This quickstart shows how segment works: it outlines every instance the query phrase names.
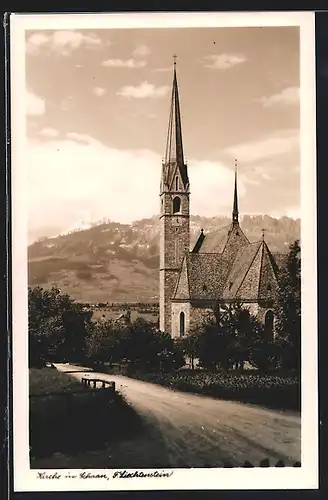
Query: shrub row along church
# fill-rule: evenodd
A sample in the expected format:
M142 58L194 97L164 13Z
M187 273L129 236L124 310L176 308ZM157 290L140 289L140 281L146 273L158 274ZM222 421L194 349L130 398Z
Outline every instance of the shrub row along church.
M237 185L237 171L235 171L235 179L232 218L231 224L207 236L202 229L194 247L190 251L190 187L187 166L184 159L179 98L176 70L174 62L172 97L165 157L163 160L160 193L161 206L160 217L160 330L169 333L174 337L182 336L187 333L191 324L198 323L210 312L217 315L220 311L220 305L238 301L248 307L272 332L274 319L272 308L275 295L278 289L277 273L278 269L276 261L265 241L250 242L239 225Z

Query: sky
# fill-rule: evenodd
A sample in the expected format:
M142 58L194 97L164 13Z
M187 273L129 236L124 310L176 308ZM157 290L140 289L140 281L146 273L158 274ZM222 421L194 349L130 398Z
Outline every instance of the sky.
M191 214L204 216L231 215L233 195L234 158L238 159L239 209L241 214L267 214L277 217L285 216L300 217L299 93L299 29L295 27L257 27L253 28L187 28L60 30L26 31L26 115L29 221L29 231L51 228L56 232L63 232L105 218L124 223L159 214L159 192L162 158L165 151L173 73L173 55L177 54L177 74L180 96L183 142L191 186Z

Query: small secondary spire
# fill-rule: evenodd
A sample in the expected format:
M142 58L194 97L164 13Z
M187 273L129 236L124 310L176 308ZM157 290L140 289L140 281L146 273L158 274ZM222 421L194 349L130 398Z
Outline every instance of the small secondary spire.
M232 218L233 222L235 222L237 223L239 219L238 205L238 201L237 182L237 167L238 165L236 157L235 160L235 176L234 195L233 207Z

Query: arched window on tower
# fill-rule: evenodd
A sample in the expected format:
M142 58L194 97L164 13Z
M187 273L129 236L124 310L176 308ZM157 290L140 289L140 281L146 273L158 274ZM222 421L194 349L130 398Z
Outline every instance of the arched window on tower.
M265 319L265 334L267 339L269 340L273 339L273 333L274 319L274 315L272 311L270 310L266 312Z
M183 337L185 333L185 314L182 310L182 312L180 312L179 321L179 329L180 337Z
M173 200L173 213L175 213L180 212L181 202L181 201L180 197L176 196Z
M178 176L176 176L175 179L175 191L178 191Z

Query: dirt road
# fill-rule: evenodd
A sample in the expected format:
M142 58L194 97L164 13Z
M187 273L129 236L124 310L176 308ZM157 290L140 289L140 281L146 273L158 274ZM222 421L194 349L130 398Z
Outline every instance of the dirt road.
M289 412L282 412L265 409L257 406L219 400L208 397L175 391L152 384L117 375L100 374L102 378L115 381L117 389L144 419L147 431L143 436L134 441L126 441L108 450L108 463L103 467L182 467L223 466L227 461L234 466L241 466L246 460L258 466L262 459L269 459L271 464L275 464L278 460L284 460L286 466L301 460L301 421L299 415ZM57 368L62 371L77 371L73 375L80 379L86 372L81 367L65 364L57 364ZM96 466L90 454L89 459L90 467Z

